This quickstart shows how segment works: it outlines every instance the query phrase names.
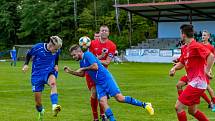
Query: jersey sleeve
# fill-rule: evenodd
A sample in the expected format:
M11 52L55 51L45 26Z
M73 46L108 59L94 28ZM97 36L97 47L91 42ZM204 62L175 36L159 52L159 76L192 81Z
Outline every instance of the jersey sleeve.
M84 57L89 63L91 65L95 63L97 63L96 58L91 52L86 52L84 56Z
M211 53L210 50L205 47L201 45L200 44L197 48L199 54L202 58L206 59L209 54Z
M95 49L94 44L95 46L95 40L92 40L90 45L89 50L90 52L94 53L94 47Z
M110 43L111 48L110 49L108 53L108 57L109 57L113 58L116 51L116 45L114 43Z
M38 50L40 46L40 44L38 44L34 45L28 52L27 55L31 56L35 55Z

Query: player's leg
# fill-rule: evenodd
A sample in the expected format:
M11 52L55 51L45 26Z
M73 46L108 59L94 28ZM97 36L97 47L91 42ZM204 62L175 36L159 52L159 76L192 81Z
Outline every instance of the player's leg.
M42 105L42 100L41 102L42 98L41 100L42 96L42 92L44 88L44 84L40 76L32 76L31 82L32 86L32 91L34 92L35 104L36 109L39 113L39 118L38 116L39 121L42 121L44 115L44 111L45 111L43 106Z
M14 59L14 66L16 66L16 59Z
M115 98L118 102L125 103L137 106L142 107L146 109L147 109L147 111L151 114L149 115L154 115L154 110L151 105L151 103L146 103L138 100L129 96L124 96L120 93L119 93L115 95Z
M212 104L209 106L211 107L213 112L215 112L215 105L214 107L215 101L215 97L214 92L210 85L208 83L207 90L210 95L212 99Z
M103 108L105 112L105 114L109 120L110 121L115 121L115 119L111 109L108 105L108 100L107 96L108 92L106 91L108 90L107 87L108 89L107 84L105 81L105 84L101 85L96 85L97 99L98 99L101 106L101 108Z
M107 121L107 119L105 115L105 111L101 104L99 102L100 112L100 119L103 121Z
M191 105L193 106L188 106L188 111L190 115L194 116L197 120L202 121L209 121L205 115L205 114L201 112L201 111L197 109L197 105Z
M102 96L99 100L99 102L104 109L105 110L105 114L109 120L110 121L116 121L114 117L113 113L111 109L108 105L108 101L107 96Z
M98 114L97 110L98 104L98 100L96 94L96 90L95 86L91 86L90 89L91 94L90 98L91 108L92 109L93 117L94 121L98 121Z
M93 116L94 121L98 121L98 110L97 112L98 104L98 100L96 94L96 87L94 82L89 75L90 74L85 73L86 80L87 86L90 91L91 94L90 99L91 108Z
M177 114L178 121L187 121L187 118L185 110L184 111L185 105L178 100L177 100L175 105L175 109Z
M35 96L35 100L36 108L39 113L39 115L38 120L41 121L43 120L44 110L43 105L42 107L41 96L42 95L41 92L35 92L34 95Z
M206 93L204 92L201 96L208 104L208 108L212 108L211 105L212 107L212 102L211 101L208 97ZM207 81L206 79L208 86L210 82L210 81L208 78ZM209 91L209 93L212 97L213 95L214 94L211 95ZM208 87L207 85L207 89L208 91ZM210 87L209 86L209 88L210 88Z
M50 86L51 90L50 98L51 100L52 105L52 109L54 113L54 116L58 116L56 115L61 111L61 107L62 106L58 105L58 95L57 91L56 78L53 74L50 74L48 80L48 85Z
M187 84L188 80L187 76L182 76L176 85L176 86L178 92L178 96L180 96L183 91L183 87Z

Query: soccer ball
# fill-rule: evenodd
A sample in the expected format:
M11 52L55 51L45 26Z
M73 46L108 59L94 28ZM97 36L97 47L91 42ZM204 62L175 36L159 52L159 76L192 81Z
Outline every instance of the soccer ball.
M90 38L86 36L84 36L79 39L79 44L82 49L86 49L90 46L91 42Z

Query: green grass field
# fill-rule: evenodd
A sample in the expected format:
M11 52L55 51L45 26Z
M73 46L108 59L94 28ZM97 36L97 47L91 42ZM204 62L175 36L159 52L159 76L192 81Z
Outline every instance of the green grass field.
M111 64L109 69L114 76L121 90L124 95L129 95L143 101L150 102L152 103L155 109L155 115L151 116L142 108L137 107L130 105L125 104L121 104L117 102L112 97L109 101L109 104L115 116L118 121L177 121L176 114L174 108L175 103L177 98L177 94L175 86L179 77L183 75L185 71L179 71L174 78L168 76L168 72L172 65L170 64L139 63L125 63L123 64ZM31 90L30 75L30 70L27 74L22 73L21 69L24 62L18 62L18 65L15 67L11 67L9 62L0 62L0 121L36 121L38 114L35 109L34 103L34 99L33 94ZM44 121L92 121L91 111L90 106L89 100L90 94L87 88L84 78L80 78L69 75L63 72L63 67L66 65L77 68L79 64L71 61L61 61L59 64L60 69L59 73L59 77L57 82L58 86L59 98L59 103L62 107L62 112L59 113L58 117L52 117L51 106L49 96L50 90L47 85L43 93L43 99L42 101L46 111ZM211 120L215 120L214 113L209 110L206 103L202 100L199 107ZM187 114L190 121L197 121L192 117ZM211 84L214 89L215 87L214 80L212 80Z

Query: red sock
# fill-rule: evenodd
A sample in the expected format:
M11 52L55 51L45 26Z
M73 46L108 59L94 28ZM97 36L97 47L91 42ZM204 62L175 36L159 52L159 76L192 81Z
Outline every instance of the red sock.
M178 90L178 95L180 96L182 94L183 90Z
M199 110L195 113L194 117L200 121L209 121L205 115L205 114L199 111Z
M215 97L213 97L212 100L213 104L215 104Z
M93 113L93 117L94 119L98 119L98 111L97 113L98 101L96 97L95 99L91 97L90 99L92 112Z
M206 94L207 93L203 93L201 96L209 105L211 101L210 100Z
M179 113L177 113L178 121L187 121L186 113L187 112L183 111Z
M99 104L100 110L100 115L105 115L104 108L100 105L102 104Z

